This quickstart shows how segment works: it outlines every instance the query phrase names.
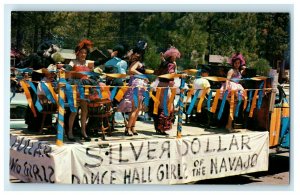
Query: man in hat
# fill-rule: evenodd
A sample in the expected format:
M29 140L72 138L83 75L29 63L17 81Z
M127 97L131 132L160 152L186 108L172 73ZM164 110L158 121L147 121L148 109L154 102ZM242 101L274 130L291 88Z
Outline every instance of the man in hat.
M203 90L208 88L206 96L207 95L208 95L210 91L210 88L211 86L209 82L205 77L209 76L210 68L209 66L202 66L200 74L201 74L201 76L200 78L196 78L193 83L193 86L195 90L194 93L195 93L197 89ZM196 111L196 121L198 121L204 125L206 125L208 128L210 125L210 121L213 116L212 115L207 109L203 109L203 111L204 112L197 113ZM204 101L202 105L203 108L206 108L207 106L207 101ZM201 92L200 92L198 97L198 101L199 101L201 96ZM196 104L197 106L197 103Z
M205 77L209 76L210 67L206 66L203 66L200 73L201 75L201 77L200 78L196 78L193 83L194 89L201 89L210 88L210 84L208 80L203 77ZM200 93L199 96L200 98ZM209 94L209 91L208 92Z

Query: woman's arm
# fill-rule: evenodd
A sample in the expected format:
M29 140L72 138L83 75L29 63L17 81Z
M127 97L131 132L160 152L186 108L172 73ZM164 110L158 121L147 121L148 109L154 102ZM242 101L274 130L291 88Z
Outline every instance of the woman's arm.
M133 75L137 74L142 75L142 73L136 70L139 66L140 65L142 64L139 62L137 62L135 63L134 64L130 66L129 70L129 74L133 74Z
M231 79L234 72L234 70L232 69L230 69L227 74L227 78L225 86L225 89L227 89L227 86L230 84L227 84L231 81L229 80Z

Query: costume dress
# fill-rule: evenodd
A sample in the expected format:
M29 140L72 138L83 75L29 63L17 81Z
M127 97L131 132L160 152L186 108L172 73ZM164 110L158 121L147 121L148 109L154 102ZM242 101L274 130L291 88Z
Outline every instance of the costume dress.
M137 87L138 87L138 100L139 102L143 101L143 94L147 86L147 82L144 78L143 80L143 75L130 75L130 79L128 84L129 88L126 92L123 98L118 107L118 111L121 112L131 112L133 111L134 103L134 88ZM141 73L144 74L145 74L145 68L143 64L142 65L142 66L137 68L136 70ZM133 62L132 64L136 63L137 62Z

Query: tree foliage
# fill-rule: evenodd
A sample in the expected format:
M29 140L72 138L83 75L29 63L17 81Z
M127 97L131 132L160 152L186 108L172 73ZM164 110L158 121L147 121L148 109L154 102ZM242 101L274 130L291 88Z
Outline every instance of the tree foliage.
M11 38L12 46L20 50L25 50L28 54L36 51L38 44L48 39L54 39L64 48L74 48L79 41L85 38L92 40L96 48L105 49L112 48L115 44L120 43L133 47L137 41L142 39L147 41L149 46L145 58L146 65L154 69L159 63L159 53L172 45L176 47L180 50L182 57L177 63L183 68L192 67L191 54L194 50L198 53L199 59L198 63L204 64L208 63L201 56L213 54L216 55L231 56L232 52L241 51L246 58L247 63L254 63L260 59L266 59L271 66L275 66L278 59L289 61L290 51L290 13L224 13L218 12L214 13L178 12L37 12L30 11L26 12L12 12L11 17Z

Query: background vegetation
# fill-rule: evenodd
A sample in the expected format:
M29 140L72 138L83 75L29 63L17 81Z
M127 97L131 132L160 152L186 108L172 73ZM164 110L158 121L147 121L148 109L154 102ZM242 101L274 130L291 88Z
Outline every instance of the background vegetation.
M67 48L74 49L78 42L84 38L88 38L94 42L94 46L100 49L106 49L111 48L117 43L124 43L131 47L139 40L146 40L149 46L145 58L145 62L148 67L155 68L159 62L159 52L171 45L175 46L182 52L182 57L178 63L183 68L191 68L197 64L207 64L207 55L218 55L231 56L233 52L240 51L245 57L248 65L254 66L263 62L273 67L277 67L278 61L285 61L287 66L289 66L290 51L290 17L289 13L212 13L160 12L85 12L11 12L11 39L12 47L24 51L28 54L36 51L39 44L46 40L54 40L59 43L62 48ZM193 51L197 53L197 57L191 55Z

